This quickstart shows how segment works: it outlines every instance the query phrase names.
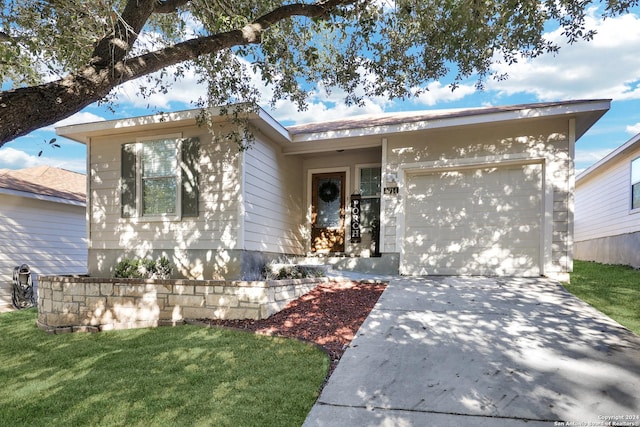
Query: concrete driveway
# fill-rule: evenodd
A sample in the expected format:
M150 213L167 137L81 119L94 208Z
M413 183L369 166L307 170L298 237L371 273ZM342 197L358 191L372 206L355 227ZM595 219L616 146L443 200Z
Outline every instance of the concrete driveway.
M413 278L394 277L346 352L305 422L305 426L476 426L624 425L640 426L640 338L567 292L556 282L540 279L457 277Z

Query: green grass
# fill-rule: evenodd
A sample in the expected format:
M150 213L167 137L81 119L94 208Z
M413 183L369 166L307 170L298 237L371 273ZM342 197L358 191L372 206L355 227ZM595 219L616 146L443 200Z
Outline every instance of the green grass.
M301 426L316 398L328 368L328 357L315 347L293 340L259 336L244 332L188 326L105 332L95 334L81 333L61 335L48 335L35 327L36 309L0 314L0 425L5 426L236 426Z
M592 262L575 261L570 284L565 284L567 290L634 332L640 335L640 271L626 266L601 264Z

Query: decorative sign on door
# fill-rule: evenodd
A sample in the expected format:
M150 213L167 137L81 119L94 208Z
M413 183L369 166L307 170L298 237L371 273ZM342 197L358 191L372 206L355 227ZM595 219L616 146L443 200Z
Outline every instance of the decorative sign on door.
M361 194L352 194L351 197L351 243L361 243L361 231L360 227L361 211Z

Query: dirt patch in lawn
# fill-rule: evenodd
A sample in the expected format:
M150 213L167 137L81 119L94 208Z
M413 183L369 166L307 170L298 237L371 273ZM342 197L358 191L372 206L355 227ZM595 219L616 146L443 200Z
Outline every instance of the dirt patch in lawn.
M329 375L333 372L339 360L386 287L386 284L376 284L357 282L331 282L326 284L320 285L313 290L288 304L286 308L266 319L260 320L204 320L209 325L223 326L246 330L261 334L282 336L301 339L315 343L323 347L331 357L331 363Z

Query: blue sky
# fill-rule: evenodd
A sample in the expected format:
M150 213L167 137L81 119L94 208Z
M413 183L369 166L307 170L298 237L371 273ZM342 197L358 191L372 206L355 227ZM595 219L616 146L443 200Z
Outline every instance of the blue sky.
M557 56L546 55L531 61L522 61L514 66L495 68L499 73L508 72L509 80L499 82L489 81L484 91L475 91L473 79L452 92L447 81L430 83L428 92L417 98L400 102L377 98L368 99L362 109L343 105L341 92L335 91L329 96L320 91L311 97L308 110L299 113L289 102L279 102L274 109L263 106L274 118L287 125L334 119L361 114L501 105L576 99L612 99L611 110L577 142L576 149L576 169L583 170L629 139L640 131L640 10L632 14L602 21L588 20L589 27L598 30L593 41L563 46ZM16 169L44 164L81 172L86 172L84 145L56 136L52 126L34 132L4 145L0 150L0 168ZM149 100L136 96L136 82L131 82L118 88L115 113L103 106L92 105L59 124L70 124L106 120L193 108L189 101L198 99L204 88L198 85L195 76L189 75L165 95L155 95ZM52 148L45 142L57 137L61 148ZM546 34L549 39L562 40L559 30ZM262 90L268 97L269 87Z

